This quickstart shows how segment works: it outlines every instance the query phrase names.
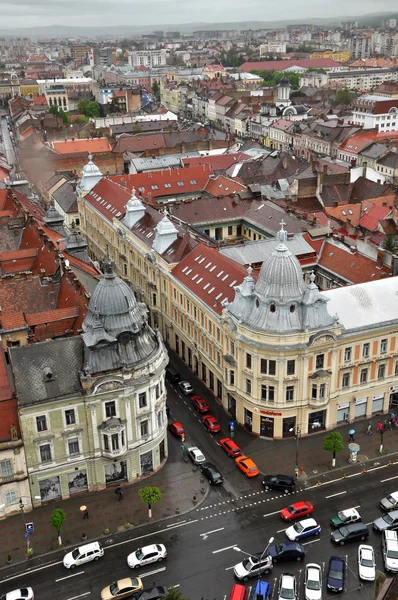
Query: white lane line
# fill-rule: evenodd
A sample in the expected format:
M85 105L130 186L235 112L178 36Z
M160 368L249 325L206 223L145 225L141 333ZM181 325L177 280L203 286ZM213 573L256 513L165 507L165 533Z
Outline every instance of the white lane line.
M148 576L165 571L166 569L166 567L162 567L162 568L157 569L153 571L142 574L139 575L140 578L148 577Z
M236 544L234 544L234 545L220 549L212 552L214 554L222 552L226 550L232 549L232 548L236 547Z
M72 574L55 580L57 582L65 580L72 577L78 576L84 574L84 569L83 571L75 573Z
M385 482L398 478L398 476L393 476L395 477L392 477L381 480L381 483Z
M373 522L372 520L371 522L367 523L364 524L367 526L368 526L374 523Z
M61 564L63 564L63 561L59 561L52 563L39 567L32 569L26 569L24 572L26 575L32 573L40 571L47 568L55 566ZM21 577L21 573L18 574L7 578L1 579L1 582L5 582L13 580L17 578Z
M200 536L207 536L213 533L214 533L224 530L224 528L225 527L214 530L204 533L200 534Z
M142 539L156 535L163 532L170 531L171 528L165 528L165 529L146 534L137 537L132 539L125 540L121 542L118 542L114 544L110 544L106 547L111 548L116 547L121 545L125 545L126 543L130 543L140 539ZM182 523L174 526L174 528L178 528L183 526L192 524L198 522L198 519L194 520L188 521L186 523ZM62 564L60 563L54 563L57 564Z
M305 546L303 545L308 545L313 543L320 542L320 539L319 538L317 539L303 543L302 545Z
M234 566L236 565L226 568L225 569L226 571L234 569Z
M269 513L263 515L263 517L266 517L271 516L277 514L278 514L282 511L281 510L277 510L279 511L276 511Z
M346 494L348 492L346 491L341 491L343 492L339 492L325 497L327 499L337 496Z
M69 600L78 600L76 599L81 598L90 594L91 594L91 591L84 593L80 595L72 597L73 598L66 599Z
M288 529L286 528L279 530L275 533L279 533L284 532Z
M177 525L180 525L186 523L186 520L182 521L168 525L167 524L167 528L173 527Z

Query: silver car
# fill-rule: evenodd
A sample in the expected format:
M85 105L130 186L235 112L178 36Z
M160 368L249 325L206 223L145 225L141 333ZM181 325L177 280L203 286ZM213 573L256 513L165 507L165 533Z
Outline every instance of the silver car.
M398 491L397 491L390 494L384 498L380 501L380 506L382 510L389 511L393 510L398 508Z
M373 523L373 527L376 531L393 530L398 529L398 510L394 510L386 513L380 517L376 518Z
M280 576L278 594L278 600L296 600L297 596L296 579L294 575L287 573L285 573Z

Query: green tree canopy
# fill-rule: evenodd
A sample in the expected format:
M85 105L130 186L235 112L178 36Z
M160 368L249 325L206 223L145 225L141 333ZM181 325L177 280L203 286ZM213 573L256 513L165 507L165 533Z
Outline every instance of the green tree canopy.
M99 104L95 101L87 100L83 99L85 100L81 100L78 104L78 112L90 118L100 117L100 108Z
M340 105L338 104L348 105L346 106L351 105L352 102L354 98L354 94L351 93L347 88L343 88L336 93L336 97L334 101L334 105Z
M155 81L152 86L152 88L153 92L156 97L159 97L160 93L160 89L159 84Z
M147 504L149 508L158 501L162 499L162 493L158 487L146 487L140 489L138 493L140 498L143 503Z
M49 108L48 113L54 114L53 115L61 118L65 124L69 124L69 118L68 114L57 106L55 105L54 105Z
M336 453L342 451L344 447L343 443L343 439L340 433L336 431L332 431L324 437L323 442L323 450L333 453L333 466L335 466Z
M168 589L168 593L164 596L163 595L163 600L188 600L187 598L183 597L181 591L178 589L173 587L169 587Z
M58 508L51 513L50 518L50 523L55 529L58 535L58 541L59 545L62 545L62 541L61 534L62 527L66 520L66 514L62 509Z
M252 70L251 73L258 75L264 80L263 87L276 87L279 83L282 77L284 77L288 79L292 89L297 90L299 86L299 80L302 74L290 72L287 73L279 71L270 70L260 71L256 70Z
M391 234L387 234L387 235L383 241L382 245L384 249L390 252L394 252L396 251L395 240L396 236L395 235L390 233Z

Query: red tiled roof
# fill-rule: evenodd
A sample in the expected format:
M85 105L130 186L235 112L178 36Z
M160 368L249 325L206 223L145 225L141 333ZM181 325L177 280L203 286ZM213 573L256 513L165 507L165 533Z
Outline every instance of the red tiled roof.
M311 238L308 233L303 233L303 237L308 244L314 249L318 257L320 255L324 241L324 238L318 239L311 239Z
M107 178L103 177L99 182L85 197L85 200L90 203L90 204L110 221L115 217L120 218L125 212L125 207L131 196L131 193L128 188L120 185L115 181L112 181L112 178Z
M341 277L350 283L357 284L369 281L381 279L383 273L383 277L390 275L390 271L387 267L377 268L376 262L365 256L358 253L352 253L334 245L329 242L325 242L321 256L318 262L319 266Z
M79 306L72 306L72 307L57 309L51 311L47 311L36 313L31 313L26 315L26 321L29 326L32 327L43 324L47 324L53 322L77 317L79 313Z
M221 314L223 309L221 302L225 299L232 301L235 295L234 287L240 284L247 275L247 272L243 266L228 258L222 255L218 249L208 247L203 244L198 244L187 257L180 262L172 271L173 276L182 284L218 314Z
M87 139L60 141L51 142L53 150L60 154L89 153L97 153L108 152L112 149L106 137L101 138Z
M208 193L215 197L220 196L228 195L233 193L246 192L247 188L242 184L233 179L231 179L223 175L219 175L210 177L204 189Z
M388 139L395 140L393 139L398 139L398 131L382 132L373 131L369 130L346 138L339 147L339 150L345 150L351 153L357 154L366 148L366 146L375 141L380 141Z
M32 126L29 126L27 129L19 134L19 138L23 141L30 137L34 132L34 130Z
M162 148L166 148L166 142L163 134L157 134L153 135L128 136L121 136L116 143L113 149L114 152L123 152L127 151L133 153L143 152L147 150Z
M42 105L46 106L47 105L47 101L45 96L43 95L37 95L33 96L33 101L34 105Z
M376 102L373 113L375 115L384 114L388 113L391 108L393 108L398 109L398 98L394 98L396 99L390 99L380 100L376 101Z
M225 70L225 67L221 64L213 64L209 65L205 65L207 66L203 68L210 71L216 71Z
M126 91L122 90L114 90L113 92L113 96L115 97L119 97L126 98Z
M0 254L0 267L1 273L6 274L14 273L22 271L31 271L35 260L38 254L38 248L27 248L25 249L19 250L12 252L5 252Z
M20 430L18 417L17 398L11 398L11 392L8 399L0 400L0 441L11 441L11 435L10 431L12 426L16 427L18 436L20 439ZM5 383L3 387L4 395L8 395L9 386ZM3 382L4 380L3 374L0 369L0 378Z
M2 314L0 321L2 331L7 331L27 328L27 326L23 312L16 312L9 314Z
M381 206L373 205L362 217L359 221L359 226L369 231L374 231L378 228L379 221L385 219L391 212L391 208Z
M345 223L349 221L353 227L357 226L361 217L362 207L362 203L355 204L343 204L336 207L325 207L325 212L330 216L340 221Z
M192 167L196 166L209 165L214 170L226 170L234 164L241 162L250 158L250 156L241 152L236 153L205 156L186 158L181 159L181 162L184 167Z
M337 67L341 68L341 63L337 62L332 59L322 58L316 59L296 59L273 61L249 62L243 63L239 69L243 72L248 72L254 70L268 70L283 71L294 66L299 66L307 69L316 68L330 68Z

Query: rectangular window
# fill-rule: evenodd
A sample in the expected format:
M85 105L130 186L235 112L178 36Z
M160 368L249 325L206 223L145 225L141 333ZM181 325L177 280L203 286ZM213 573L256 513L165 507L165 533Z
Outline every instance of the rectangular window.
M316 369L323 369L324 365L324 354L320 354L316 356Z
M42 463L51 461L52 460L51 453L51 448L50 444L45 444L40 446L40 458Z
M142 437L147 436L148 434L148 422L146 419L145 421L141 421L140 426L140 432Z
M350 362L351 360L351 347L347 347L349 348L345 348L344 353L344 361L346 362Z
M366 383L367 381L368 373L368 369L361 369L360 376L360 383Z
M0 461L0 469L1 477L4 478L8 478L12 476L13 474L12 464L11 460L4 460Z
M235 356L235 345L233 341L230 341L230 352L233 357Z
M221 329L217 328L217 341L220 342L221 335L220 330Z
M286 402L293 402L294 400L294 386L287 386L286 389Z
M269 360L268 363L268 374L271 375L275 375L276 373L276 361L274 360Z
M246 393L250 395L251 395L252 385L251 380L247 379L246 380Z
M230 385L234 385L235 383L234 370L230 370Z
M69 409L65 411L65 417L66 425L72 425L76 423L75 413L74 409Z
M313 384L312 387L312 399L317 399L317 393L318 389L316 384Z
M380 343L380 353L382 354L387 352L387 339L382 339Z
M268 386L268 402L274 402L275 394L275 387L273 386Z
M208 323L208 326L209 334L212 335L212 324L210 320Z
M110 447L109 449L109 440L108 435L103 435L104 449L107 451L109 451Z
M37 418L36 416L36 421L37 431L39 432L46 431L47 429L47 427L46 416L38 416Z
M18 501L17 495L16 492L12 491L11 492L7 492L5 495L6 503L8 505L16 504Z
M395 376L398 376L398 360L395 364Z
M155 389L156 391L156 398L157 400L160 396L160 386L161 385L157 384Z
M288 360L287 363L287 375L294 375L295 373L295 360Z
M368 358L369 356L370 349L370 345L369 343L365 343L364 345L363 343L363 349L362 354L363 358Z
M112 451L116 451L119 450L119 435L117 434L112 434L111 438L112 450Z
M250 353L246 353L246 368L251 370L252 366L252 355Z
M319 399L321 400L325 399L326 385L324 384L320 384L319 389Z
M261 359L260 364L260 369L261 373L266 374L267 374L267 360L265 359Z
M116 405L115 401L107 401L109 402L105 402L105 410L106 418L108 418L116 416Z
M385 376L385 366L386 365L382 364L378 366L378 379L383 379Z
M261 385L261 400L266 401L267 399L267 386L265 385Z
M68 440L68 443L69 455L76 455L80 454L79 446L79 442L78 438L73 438L75 439Z
M139 393L139 408L145 408L147 405L147 399L146 392L141 392L143 393Z
M233 235L233 228L232 226L228 226L228 235L231 236Z
M348 388L350 384L350 374L348 373L344 373L342 376L342 388Z

